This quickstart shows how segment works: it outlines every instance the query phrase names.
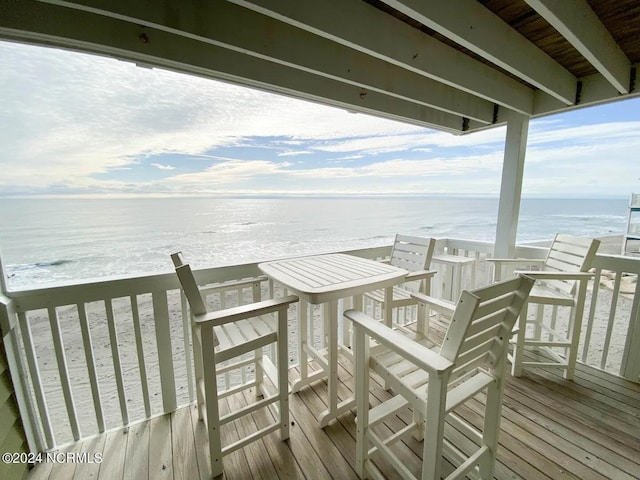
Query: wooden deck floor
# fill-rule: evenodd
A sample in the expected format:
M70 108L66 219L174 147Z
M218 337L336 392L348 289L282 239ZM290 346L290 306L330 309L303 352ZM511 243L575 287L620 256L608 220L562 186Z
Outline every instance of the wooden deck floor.
M495 478L500 479L640 479L640 385L581 366L573 383L549 371L529 371L520 379L509 377L505 393L502 425ZM191 406L131 427L126 431L117 431L81 442L63 451L70 452L102 453L103 463L79 463L41 464L30 473L29 479L207 479L209 466L206 434L203 423L198 421L195 407ZM291 396L291 439L280 443L276 433L224 458L226 479L355 479L355 426L353 413L346 414L323 430L319 428L315 418L326 406L326 383L322 381ZM410 468L418 470L422 445L414 441L406 444L403 459ZM233 426L239 431L254 429L266 422L265 413L237 423ZM340 395L347 396L352 392L352 374L342 365ZM389 397L388 393L373 382L372 404ZM477 416L482 398L464 409L464 415L471 419ZM244 404L246 398L241 395L230 399L225 408L236 409ZM407 419L399 417L391 427L396 428ZM383 469L394 479L393 473L383 465ZM227 431L231 438L236 431Z

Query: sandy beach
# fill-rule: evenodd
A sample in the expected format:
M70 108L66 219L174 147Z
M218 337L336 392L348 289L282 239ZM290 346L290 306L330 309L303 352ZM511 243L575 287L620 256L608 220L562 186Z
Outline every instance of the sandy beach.
M98 432L82 337L76 307L68 306L57 309L64 345L65 356L81 431L84 436ZM61 389L55 350L53 346L50 323L46 311L35 311L28 315L51 421L58 445L73 440ZM626 327L624 319L628 319L632 303L628 294L634 292L636 276L628 276L623 279L622 295L614 300L611 288L613 280L605 271L601 280L592 328L593 332L587 363L600 365L611 304L616 299L616 322L612 333L607 368L618 368L622 357ZM122 420L109 331L103 302L95 302L87 305L88 321L92 342L103 412L107 430L122 425ZM117 341L129 421L145 418L144 400L135 333L129 298L113 300ZM144 368L147 377L151 415L162 413L162 399L151 295L142 295L138 299L142 348L144 355ZM191 349L185 350L184 334L179 291L169 292L168 301L176 388L178 405L189 403L188 364L191 360ZM290 316L289 352L291 365L297 362L297 330L295 314ZM619 254L621 237L603 237L600 253ZM591 306L591 286L585 309L585 322ZM219 309L219 299L213 298L210 308ZM267 284L263 285L263 296L268 295ZM560 314L560 323L567 320ZM228 302L238 301L229 297ZM276 297L283 292L275 291ZM546 246L544 241L537 246Z

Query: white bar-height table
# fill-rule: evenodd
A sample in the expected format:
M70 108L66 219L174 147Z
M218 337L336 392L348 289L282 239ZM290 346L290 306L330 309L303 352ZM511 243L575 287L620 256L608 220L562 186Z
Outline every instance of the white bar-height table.
M301 378L292 387L293 392L321 378L328 377L328 400L329 408L318 417L319 424L323 428L333 419L355 407L355 400L351 398L338 404L337 386L338 382L338 301L351 296L357 298L355 308L362 308L361 297L363 293L381 288L385 289L385 307L384 318L390 318L391 310L392 286L401 283L408 271L387 264L345 254L325 254L260 263L258 266L262 272L300 297L298 321L298 347ZM329 319L327 352L326 357L308 344L307 319L307 304L318 305L323 304L327 306ZM323 367L312 376L308 376L307 364L310 355Z

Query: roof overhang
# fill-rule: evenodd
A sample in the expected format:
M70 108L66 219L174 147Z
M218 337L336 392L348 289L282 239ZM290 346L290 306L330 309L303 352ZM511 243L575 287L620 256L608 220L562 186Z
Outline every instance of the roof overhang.
M635 62L640 61L640 1L616 0L614 10L611 0L384 0L206 0L84 0L70 1L0 0L0 35L2 39L82 51L221 80L347 109L459 134L503 125L511 112L536 117L640 95L635 84Z

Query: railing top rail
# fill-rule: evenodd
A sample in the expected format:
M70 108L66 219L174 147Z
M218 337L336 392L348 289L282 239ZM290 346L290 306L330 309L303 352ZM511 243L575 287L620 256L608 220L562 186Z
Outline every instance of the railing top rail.
M173 271L153 274L141 274L122 277L79 281L71 284L63 284L31 289L11 290L4 293L15 302L17 311L26 311L56 305L62 306L101 300L105 298L117 298L152 293L157 291L178 289L179 285ZM198 269L194 272L199 283L216 283L261 275L256 263L250 263L203 268ZM640 274L640 259L618 255L598 254L594 261L594 267L609 270ZM447 238L438 240L439 245L466 250L474 250L492 254L493 244L489 242ZM524 258L544 258L548 248L528 245L517 245L516 256ZM341 252L372 258L387 256L392 245L374 247Z
M593 263L593 267L608 270L627 273L640 274L640 258L611 254L597 254L594 259Z

